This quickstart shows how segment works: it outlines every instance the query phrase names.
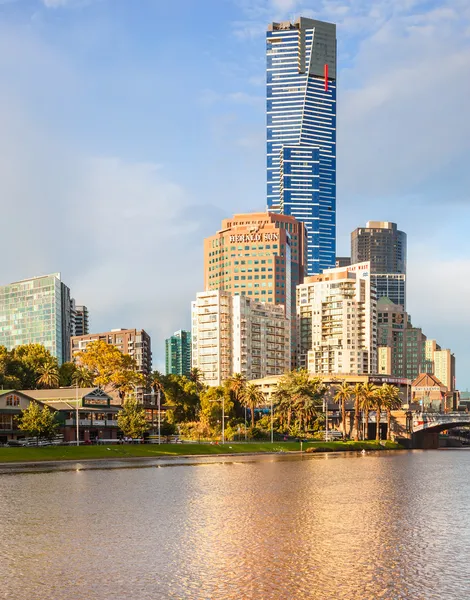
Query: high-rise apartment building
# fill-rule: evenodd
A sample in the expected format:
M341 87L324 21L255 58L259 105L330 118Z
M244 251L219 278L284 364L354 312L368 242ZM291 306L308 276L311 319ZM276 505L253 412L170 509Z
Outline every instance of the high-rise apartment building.
M357 268L356 272L343 268L328 269L321 275L309 277L297 289L297 309L300 329L299 336L299 365L316 374L346 373L351 374L374 374L377 370L377 320L375 291L367 275L369 265L363 265L365 269Z
M89 317L88 308L83 305L76 305L74 300L72 303L72 325L73 331L72 335L76 336L80 336L85 335L89 333Z
M351 235L351 263L370 262L370 276L377 289L377 298L387 297L393 302L406 308L406 255L407 241L406 234L398 230L396 223L376 221L369 221L364 228L357 228Z
M306 225L308 236L308 274L312 275L335 266L336 232L336 25L301 17L294 22L273 23L269 25L266 38L267 46L267 205L269 211L293 216Z
M271 375L281 374L290 369L290 320L285 316L284 307L258 301L245 295L232 295L228 292L220 291L209 291L197 294L197 299L192 304L192 366L200 370L205 383L212 386L220 385L235 373L241 373L248 379L256 379Z
M0 344L10 349L23 344L41 344L57 358L60 364L70 360L70 340L72 323L71 318L71 301L69 288L62 282L59 273L47 275L24 280L0 287Z
M433 361L434 359L434 375L447 387L448 391L453 391L456 389L455 380L455 357L449 349L434 351Z
M134 358L136 362L138 371L145 376L151 375L152 369L151 337L143 330L128 329L114 329L108 332L105 332L72 337L70 344L72 359L76 359L78 353L84 351L89 343L95 341L102 341L118 348L123 354L127 354Z
M396 304L386 297L381 297L377 303L378 325L378 374L387 375L414 380L420 373L425 372L425 359L426 337L421 328L412 326L409 316L401 305Z
M183 375L189 375L191 370L191 333L188 331L180 330L176 332L169 338L165 340L165 354L166 374Z
M378 324L378 373L382 375L389 375L414 380L421 374L431 374L438 378L449 391L455 390L455 357L449 349L443 351L435 339L427 339L421 328L412 325L410 316L405 312L403 306L394 304L389 298L383 297L377 302Z

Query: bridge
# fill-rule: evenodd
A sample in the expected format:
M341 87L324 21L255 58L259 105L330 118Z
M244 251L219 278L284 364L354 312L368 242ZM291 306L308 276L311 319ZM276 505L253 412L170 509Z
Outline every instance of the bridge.
M412 424L412 430L414 434L421 431L427 431L438 432L458 427L470 427L470 413L458 412L454 412L452 413L419 413L413 415Z
M439 447L439 433L443 431L459 427L470 427L470 413L462 412L452 412L448 413L430 412L413 413L405 411L397 411L394 415L396 424L395 429L398 436L409 440L409 442L412 448L430 449Z

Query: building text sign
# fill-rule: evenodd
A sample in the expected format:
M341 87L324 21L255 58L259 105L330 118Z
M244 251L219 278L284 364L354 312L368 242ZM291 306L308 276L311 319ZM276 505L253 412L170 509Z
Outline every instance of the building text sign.
M278 241L279 236L278 233L253 233L249 234L242 234L230 235L230 242L233 243L256 242L273 242Z

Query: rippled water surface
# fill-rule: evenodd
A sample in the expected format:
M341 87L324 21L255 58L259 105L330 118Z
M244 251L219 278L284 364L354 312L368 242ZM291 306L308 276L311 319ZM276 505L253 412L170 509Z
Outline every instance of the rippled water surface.
M157 463L140 468L88 469L86 464L60 467L67 470L0 474L0 597L11 599L163 600L168 599L235 600L348 599L461 600L470 597L469 555L470 545L470 451L430 451L358 456L328 455L312 457L267 457L194 460Z

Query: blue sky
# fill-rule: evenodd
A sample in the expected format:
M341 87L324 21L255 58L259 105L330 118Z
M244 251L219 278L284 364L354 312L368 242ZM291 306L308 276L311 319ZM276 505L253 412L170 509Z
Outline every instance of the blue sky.
M414 323L456 353L458 385L470 388L467 300L470 296L468 233L470 199L470 3L466 0L424 2L417 0L197 0L0 0L0 198L4 226L1 283L59 270L78 302L89 305L93 330L141 326L152 334L154 362L162 367L164 338L177 329L189 326L189 303L202 286L202 239L217 230L221 219L234 213L265 208L264 101L264 29L269 22L304 15L338 23L338 254L349 254L349 232L369 220L394 220L408 233L409 263L408 308Z

